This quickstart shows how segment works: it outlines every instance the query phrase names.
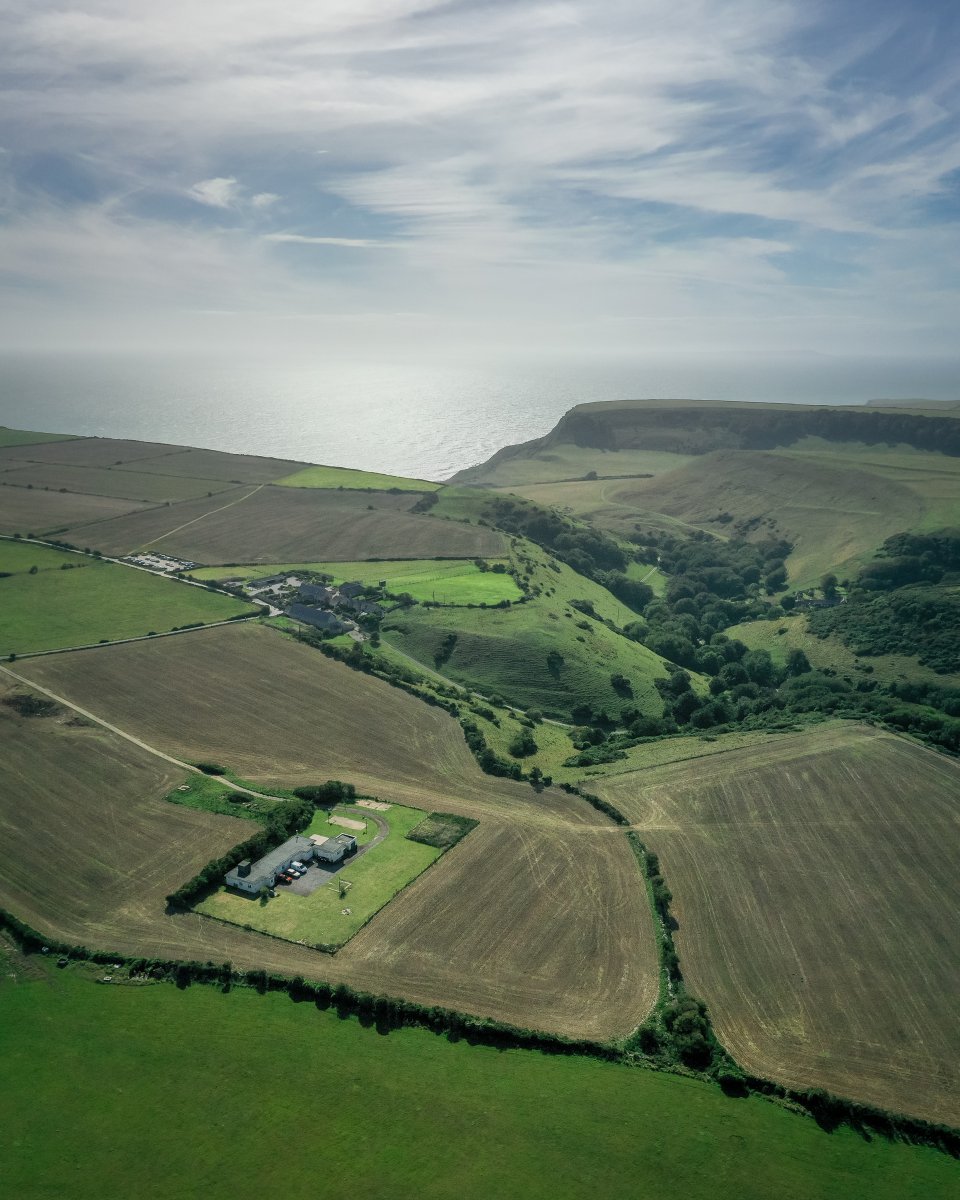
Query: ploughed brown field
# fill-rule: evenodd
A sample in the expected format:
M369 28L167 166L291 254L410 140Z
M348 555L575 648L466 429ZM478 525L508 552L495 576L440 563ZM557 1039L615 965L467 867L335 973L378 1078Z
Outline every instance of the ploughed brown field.
M247 832L235 820L192 812L186 829L180 808L160 798L172 783L164 765L152 786L133 778L124 821L124 779L78 793L71 787L74 754L58 720L7 718L0 732L29 727L31 763L41 761L33 832L43 828L63 844L72 825L90 821L101 835L70 849L82 858L70 887L41 875L48 855L42 838L19 848L34 876L29 910L15 893L1 901L45 931L123 951L233 962L338 982L574 1036L602 1038L624 1035L643 1019L656 998L657 970L651 919L637 865L625 836L576 797L482 775L455 721L448 715L265 628L252 626L203 631L161 642L133 644L15 664L16 671L166 753L187 761L216 760L265 790L335 777L386 800L478 817L480 827L398 896L333 958L196 916L165 916L163 898L204 862ZM180 849L163 868L150 865L156 851L138 830L141 812L159 839L165 821ZM0 755L0 796L14 796L18 769L6 753ZM112 754L144 755L108 734L83 730L74 737L108 743ZM86 883L91 863L105 864L105 878L92 888ZM44 753L41 738L56 739L58 754ZM78 907L97 934L83 936ZM90 781L96 779L96 767L82 767Z
M957 849L960 839L960 765L908 741L864 726L837 724L709 759L635 772L592 785L636 822L647 845L659 854L679 925L675 941L686 981L708 1003L719 1038L744 1068L793 1085L816 1086L880 1106L955 1125L960 1123L960 1021L960 945L956 923L958 892Z
M136 463L126 467L87 467L29 463L1 471L0 480L3 484L71 492L135 500L153 504L191 499L226 490L234 486L225 480L156 474L137 469Z
M71 493L4 485L4 475L0 473L0 534L34 534L57 533L71 526L72 540L85 547L84 530L89 523L103 521L145 508L142 502L98 495Z
M203 563L328 561L373 558L399 558L496 556L503 551L503 536L491 529L410 513L418 495L243 485L214 496L153 509L65 532L67 540L83 539L83 543L110 555L122 555L144 546Z

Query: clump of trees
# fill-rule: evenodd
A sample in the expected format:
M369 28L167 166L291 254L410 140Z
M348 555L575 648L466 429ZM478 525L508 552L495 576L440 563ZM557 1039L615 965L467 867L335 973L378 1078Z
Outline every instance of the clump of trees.
M356 790L355 785L337 780L328 780L324 783L294 788L294 794L297 798L308 802L315 807L332 807L338 804L352 802L356 796Z

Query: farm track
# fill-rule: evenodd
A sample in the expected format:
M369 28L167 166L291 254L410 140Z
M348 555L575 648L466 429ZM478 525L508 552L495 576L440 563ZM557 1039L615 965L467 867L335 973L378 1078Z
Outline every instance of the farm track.
M677 763L595 782L595 789L625 812L650 848L658 853L673 894L677 946L686 981L709 1005L718 1036L738 1061L757 1074L799 1086L817 1086L887 1108L956 1125L960 1120L960 1048L954 1003L960 988L960 960L955 929L960 770L955 762L911 742L863 727L842 724L783 739L768 747L730 751L705 763Z
M142 544L139 549L145 549L159 541L172 536L193 525L214 515L225 511L247 500L261 490L266 485L262 484L254 487L251 491L221 507L213 509L169 530Z
M429 811L461 813L481 820L478 829L391 902L333 958L190 914L165 916L161 899L212 855L198 852L191 870L158 872L155 886L144 896L138 878L82 898L89 918L96 911L96 931L79 939L134 953L156 953L258 966L390 993L573 1036L611 1037L625 1034L644 1018L656 998L657 971L651 918L632 851L613 825L577 798L482 775L449 715L261 627L200 631L197 638L106 647L101 652L35 660L18 675L113 728L100 737L124 737L132 753L159 752L163 762L184 772L187 760L214 759L265 790L336 777L352 781L363 791ZM66 937L63 900L51 898L31 923ZM122 825L111 838L111 854L136 861ZM221 818L193 813L207 820L213 834ZM178 808L157 800L163 814Z

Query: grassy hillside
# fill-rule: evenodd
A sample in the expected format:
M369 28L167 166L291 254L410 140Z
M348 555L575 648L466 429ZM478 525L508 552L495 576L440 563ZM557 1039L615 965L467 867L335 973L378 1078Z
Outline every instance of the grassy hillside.
M920 665L916 658L905 655L876 655L860 658L836 636L822 637L810 631L808 618L804 613L780 617L773 621L753 621L730 627L727 631L730 637L740 640L751 649L765 649L778 666L784 666L791 650L802 649L813 667L829 668L856 679L869 675L883 682L917 680L937 685L951 684L960 687L960 675L943 675Z
M707 1001L721 1043L749 1070L795 1085L817 1086L886 1107L953 1124L960 1122L960 1036L953 1003L960 962L954 931L957 893L954 847L957 843L960 765L908 741L861 726L837 724L702 761L659 767L591 785L637 822L646 843L657 853L673 894L672 912L680 925L674 937L687 985Z
M211 1200L236 1196L237 1190L274 1191L278 1185L278 1146L299 1147L323 1162L322 1187L358 1198L523 1196L548 1200L579 1200L598 1195L647 1194L646 1182L669 1172L671 1187L692 1200L833 1200L930 1200L948 1195L957 1168L944 1154L881 1142L868 1143L845 1129L827 1136L813 1122L756 1099L734 1101L707 1084L575 1058L559 1058L456 1044L415 1029L384 1035L277 995L258 996L244 988L225 995L206 987L94 985L79 966L60 972L7 961L0 984L0 1054L9 1070L0 1108L8 1146L4 1167L8 1187L20 1196L70 1193L72 1200L102 1197L104 1178L146 1200L202 1193ZM318 1195L317 1163L283 1171L283 1194L295 1198ZM327 1087L312 1087L318 1065Z
M419 607L390 613L382 626L385 637L407 655L464 686L505 698L509 703L568 720L578 704L614 715L628 703L657 716L663 708L653 680L666 674L662 658L606 626L604 619L621 628L637 616L606 590L521 538L512 541L515 568L532 594L527 602L502 609L427 609ZM614 686L610 679L618 674L627 677L632 695Z
M703 528L719 536L778 532L796 544L788 566L792 583L800 587L815 583L821 573L854 571L888 535L904 529L934 529L960 520L960 409L894 411L888 408L791 406L648 401L580 406L570 411L545 439L500 451L487 463L460 474L459 481L499 487L591 520L615 533L628 535L638 527L680 531Z

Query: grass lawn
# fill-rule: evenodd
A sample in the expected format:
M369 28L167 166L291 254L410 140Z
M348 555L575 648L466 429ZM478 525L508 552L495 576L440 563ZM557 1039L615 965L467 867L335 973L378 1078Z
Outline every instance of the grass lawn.
M262 801L234 790L229 783L220 778L199 774L191 774L186 780L167 796L168 801L196 810L243 818L256 819L276 807L272 801Z
M347 861L335 878L306 897L293 894L281 886L276 896L265 903L223 889L196 906L199 912L293 941L314 945L342 945L400 891L440 856L440 850L407 840L405 835L424 819L424 811L393 805L384 815L391 831L386 839L360 858ZM331 836L346 832L357 833L358 843L363 846L379 832L375 823L360 809L339 806L333 811L351 819L367 819L367 830L362 834L330 824L320 812L306 832ZM350 885L344 898L339 895L338 879Z
M252 606L235 599L127 567L57 551L13 542L2 542L3 570L16 572L0 580L0 654L21 654L164 632L194 622L212 623L238 614L254 612ZM51 555L74 568L69 570L53 569L57 562ZM43 568L34 575L27 573L33 564Z
M522 594L511 575L480 570L473 559L412 559L410 560L331 562L198 568L190 572L191 576L202 580L253 579L289 571L301 570L328 574L338 582L357 580L366 584L376 584L385 578L389 591L395 593L407 592L418 601L436 601L447 605L486 604L493 605L504 599L517 600ZM492 558L491 563L506 561Z
M826 1135L813 1122L758 1099L733 1100L705 1083L590 1060L472 1046L413 1029L379 1033L284 996L235 989L227 996L211 987L97 985L79 964L60 972L29 958L19 972L0 961L0 1057L6 1069L0 1096L0 1123L5 1131L4 1180L9 1195L97 1200L107 1192L126 1191L144 1200L203 1195L209 1200L278 1191L278 1147L331 1146L321 1177L313 1165L282 1173L282 1194L292 1200L338 1194L354 1200L439 1200L502 1197L549 1200L676 1195L691 1200L944 1200L955 1193L957 1164L935 1151L862 1139L845 1128Z
M0 447L56 441L77 440L75 435L45 433L13 429L0 425Z
M408 491L428 492L437 490L441 485L433 482L332 466L311 466L275 481L278 486L325 489L363 489L386 490L394 489Z

